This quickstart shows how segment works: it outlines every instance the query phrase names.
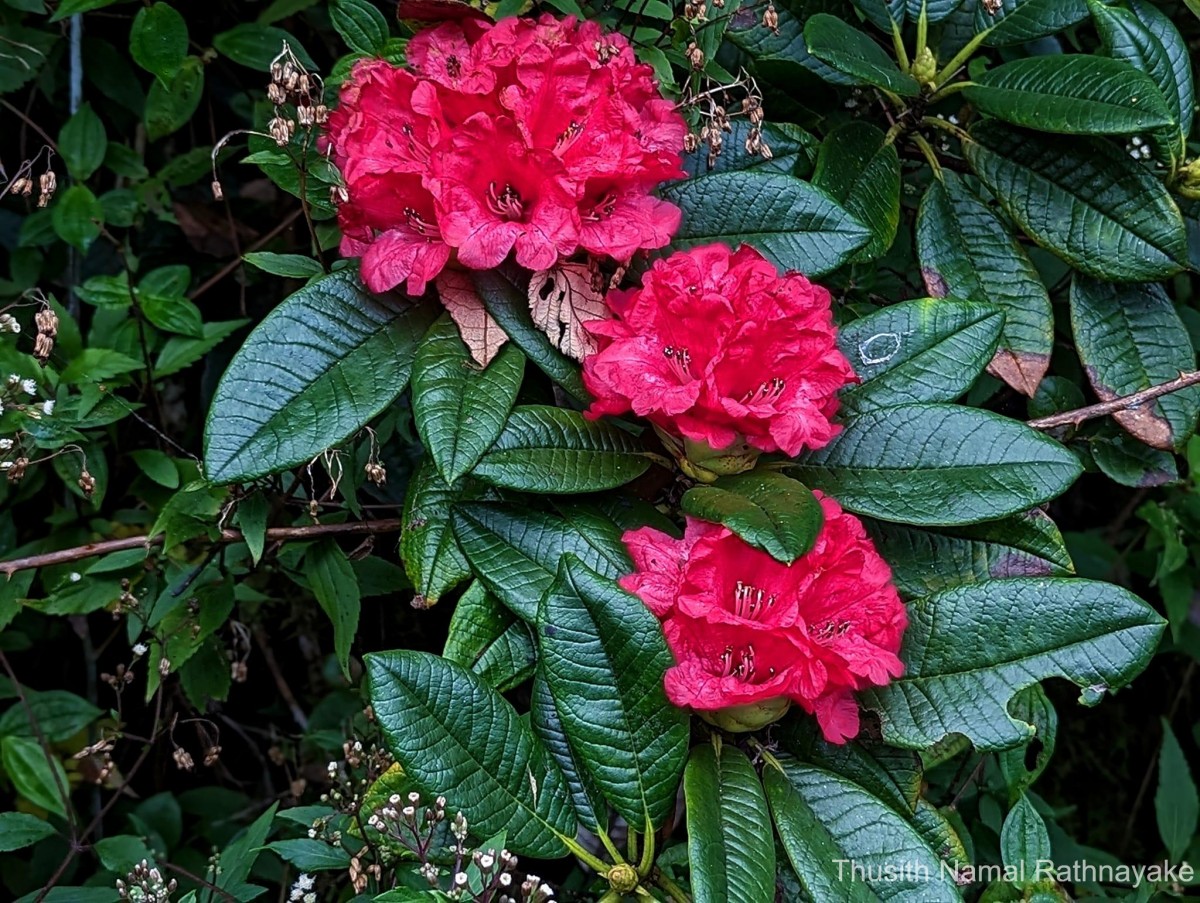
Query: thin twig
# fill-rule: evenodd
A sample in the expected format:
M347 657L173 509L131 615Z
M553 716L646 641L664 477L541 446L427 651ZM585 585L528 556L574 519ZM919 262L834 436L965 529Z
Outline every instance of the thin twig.
M18 571L62 564L119 551L161 545L164 537L160 535L153 537L139 536L97 542L53 552L0 562L0 572L9 578ZM268 528L266 535L267 541L302 541L326 536L392 533L401 531L401 519L394 518L337 524L322 524L305 526ZM226 528L215 541L221 543L240 542L245 538L240 530Z
M227 276L243 265L243 257L240 256L228 263L191 293L188 297L194 301ZM279 224L248 247L244 253L248 253L257 250L284 232L301 216L302 210L296 209L286 216Z
M1134 407L1157 398L1195 385L1200 384L1200 371L1183 372L1175 379L1128 395L1076 409L1028 421L1026 425L1042 431L1062 426L1077 426L1085 421L1105 416Z

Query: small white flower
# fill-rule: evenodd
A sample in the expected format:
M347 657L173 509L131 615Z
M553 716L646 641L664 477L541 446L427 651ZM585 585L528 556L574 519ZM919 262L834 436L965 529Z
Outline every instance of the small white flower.
M7 451L12 449L14 445L14 441L10 438L0 439L0 451Z
M315 885L315 880L313 876L302 872L296 879L295 886L305 892L312 890Z
M309 892L304 895L302 903L317 903L317 895L313 892Z
M27 394L31 396L36 395L37 391L37 385L35 380L31 378L21 381L21 389Z
M0 463L0 470L9 470L14 466L12 461L4 461Z
M55 406L55 400L46 400L42 406L42 412L44 416L51 416Z
M8 384L11 386L15 386L21 384L21 378L19 374L13 373L8 376Z
M468 882L468 875L464 872L459 872L454 877L454 883L456 887L465 887Z
M21 331L21 327L19 322L13 320L9 325L8 330L14 334L19 334Z
M1131 140L1132 145L1135 147L1141 147L1143 143L1142 137L1134 136Z
M71 572L69 575L70 582L74 583L79 582L82 578L80 572Z
M139 642L132 647L134 654L140 657L145 655L148 651L148 647L144 644Z

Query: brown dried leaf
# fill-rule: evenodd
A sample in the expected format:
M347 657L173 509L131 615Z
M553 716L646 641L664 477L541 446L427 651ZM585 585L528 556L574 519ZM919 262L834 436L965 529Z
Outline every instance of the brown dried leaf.
M988 372L1017 391L1029 397L1034 395L1050 364L1050 356L1001 348L997 350L995 356L988 366Z
M609 313L604 298L599 274L586 264L567 263L534 274L531 279L528 294L533 321L565 355L579 361L598 350L596 339L582 326L585 322L609 318Z
M486 310L468 273L457 270L445 270L436 278L435 285L441 300L457 326L461 337L476 363L485 368L497 354L508 338L502 329Z

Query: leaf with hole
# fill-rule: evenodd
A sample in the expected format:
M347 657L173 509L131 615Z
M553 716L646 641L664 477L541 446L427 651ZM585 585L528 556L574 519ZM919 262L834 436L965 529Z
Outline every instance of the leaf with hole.
M1051 676L1070 680L1080 688L1080 702L1094 706L1106 693L1125 686L1149 663L1167 624L1147 603L1120 587L1090 580L1055 578L1015 578L961 586L917 600L908 606L910 621L899 653L907 671L885 687L866 691L861 697L864 707L879 714L885 743L910 748L924 748L955 732L965 735L981 753L1011 748L1028 741L1033 734L1033 725L1013 719L1008 707L1015 694Z

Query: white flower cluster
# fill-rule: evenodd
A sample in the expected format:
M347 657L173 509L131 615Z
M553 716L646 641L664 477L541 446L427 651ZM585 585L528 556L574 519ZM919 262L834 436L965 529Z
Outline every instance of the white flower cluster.
M1132 158L1136 160L1146 160L1151 158L1151 148L1140 136L1133 136L1126 146L1127 151Z
M297 878L290 891L289 900L293 903L316 903L317 896L314 890L315 880L312 876L302 872Z

